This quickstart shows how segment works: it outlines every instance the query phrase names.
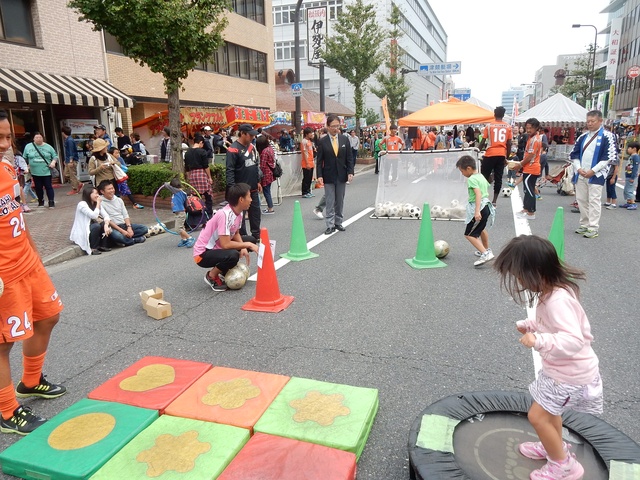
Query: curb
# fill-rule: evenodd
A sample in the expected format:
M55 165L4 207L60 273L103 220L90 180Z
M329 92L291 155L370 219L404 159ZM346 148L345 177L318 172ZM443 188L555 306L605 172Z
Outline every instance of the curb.
M42 259L43 265L47 267L68 261L78 257L85 256L86 252L77 245L66 247L54 253L47 256ZM168 220L170 221L163 222L166 227L170 229L173 229L175 225L175 220Z

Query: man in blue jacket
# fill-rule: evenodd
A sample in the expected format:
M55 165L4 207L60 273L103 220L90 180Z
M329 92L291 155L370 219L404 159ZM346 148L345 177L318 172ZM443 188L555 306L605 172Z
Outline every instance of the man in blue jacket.
M595 110L587 112L586 123L587 131L578 138L570 155L577 176L576 187L576 197L580 213L580 225L575 233L581 234L586 238L596 238L598 234L601 211L601 201L603 186L606 180L609 166L617 160L617 152L615 140L612 133L604 129L602 112Z

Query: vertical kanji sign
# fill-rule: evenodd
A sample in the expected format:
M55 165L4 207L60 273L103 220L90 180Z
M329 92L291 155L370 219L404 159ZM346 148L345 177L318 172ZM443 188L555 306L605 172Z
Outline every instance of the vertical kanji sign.
M317 8L307 8L307 52L308 63L314 65L318 65L325 62L322 58L322 54L326 46L326 40L328 31L327 12L327 7L321 7Z
M615 80L617 68L620 58L622 18L611 19L608 55L605 78L611 80Z

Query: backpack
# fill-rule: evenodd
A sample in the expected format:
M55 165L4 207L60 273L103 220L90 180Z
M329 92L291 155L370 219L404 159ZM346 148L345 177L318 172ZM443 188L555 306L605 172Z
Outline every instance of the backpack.
M199 214L203 212L205 208L205 205L202 199L194 195L188 195L185 204L185 210L188 214L192 214L196 213Z

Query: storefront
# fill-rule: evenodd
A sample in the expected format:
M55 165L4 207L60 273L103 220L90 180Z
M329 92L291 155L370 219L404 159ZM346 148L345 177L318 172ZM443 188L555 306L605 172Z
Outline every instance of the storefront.
M53 146L62 158L62 141L60 129L63 124L72 127L72 134L81 150L83 141L88 135L87 128L91 129L93 124L104 123L114 119L117 107L133 108L133 100L106 82L102 80L0 68L0 107L8 112L10 121L18 147L23 150L25 144L30 142L33 134L38 131L43 134L46 142Z

